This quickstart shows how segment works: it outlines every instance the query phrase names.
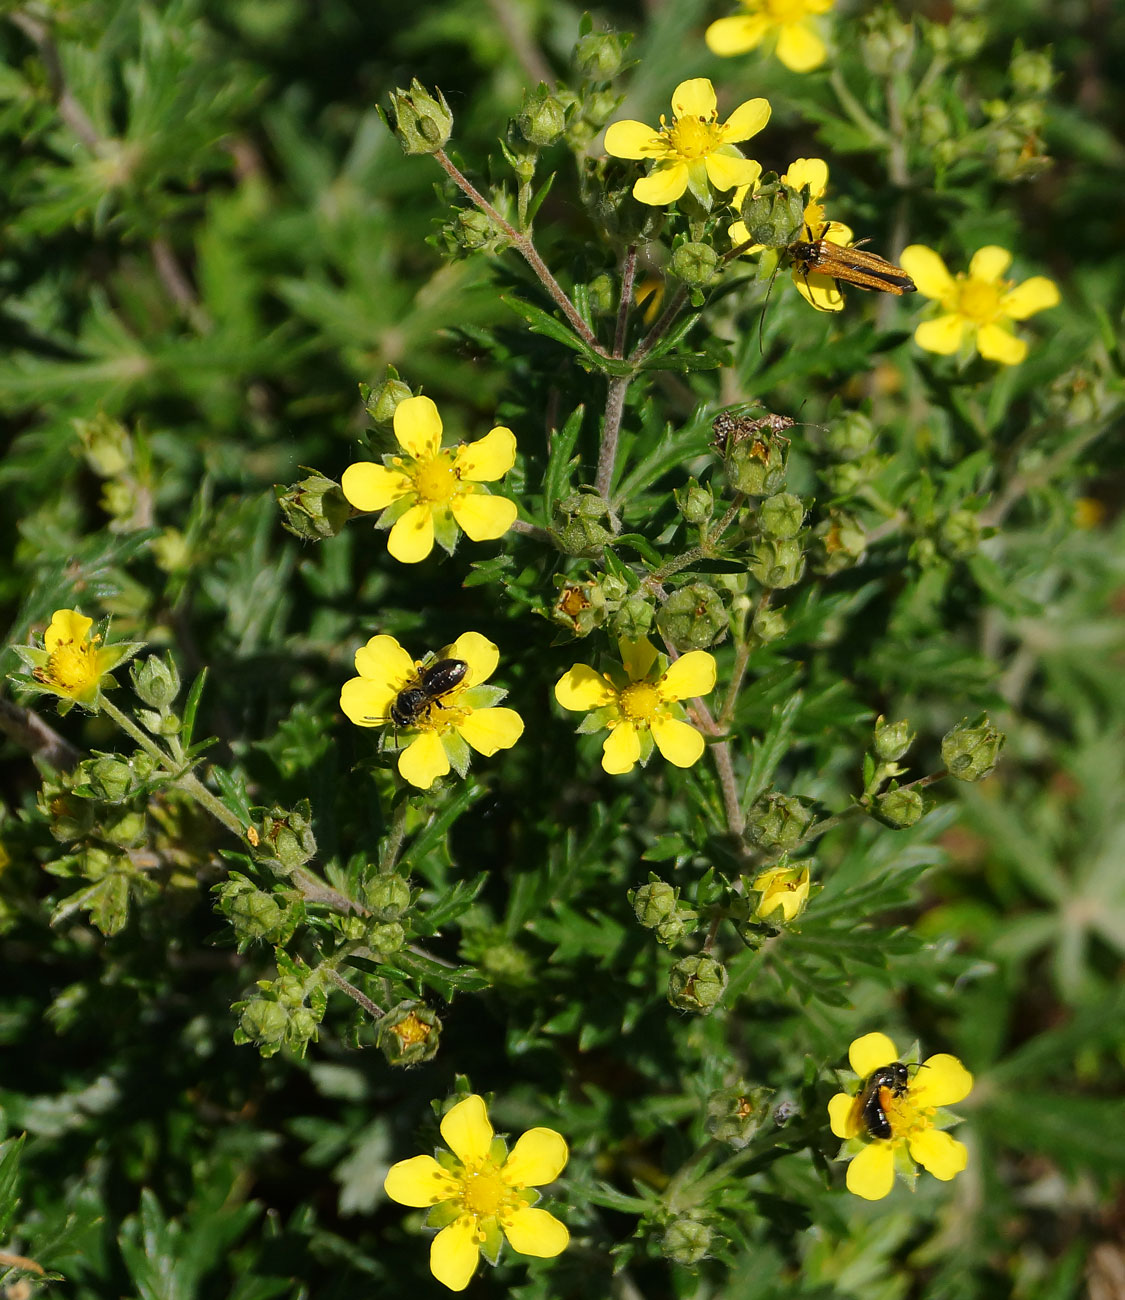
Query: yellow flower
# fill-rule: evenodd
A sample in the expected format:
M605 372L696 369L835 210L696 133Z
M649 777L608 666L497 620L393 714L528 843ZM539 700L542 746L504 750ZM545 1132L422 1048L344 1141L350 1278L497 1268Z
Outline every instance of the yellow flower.
M540 1126L523 1133L509 1154L502 1139L495 1138L483 1098L472 1094L452 1107L441 1120L440 1133L453 1155L420 1155L392 1165L383 1184L390 1199L410 1207L432 1207L428 1223L441 1229L430 1245L430 1269L436 1279L451 1290L463 1291L475 1271L482 1248L491 1263L497 1262L502 1236L517 1253L553 1259L569 1245L569 1234L565 1225L544 1210L531 1208L540 1195L530 1189L555 1181L568 1160L568 1147L560 1133Z
M398 771L406 781L423 790L453 767L462 778L467 774L471 749L488 757L515 744L523 731L523 721L513 709L493 707L507 694L502 688L484 685L499 663L498 647L479 633L467 632L429 661L416 661L389 635L376 635L355 653L355 665L359 676L343 683L339 703L346 716L357 726L380 727L391 721L391 707L404 690L417 690L424 670L440 660L458 660L467 667L457 684L435 696L424 693L406 731L414 737L399 753Z
M622 120L609 125L605 137L605 150L612 156L625 159L655 159L655 166L648 175L637 180L631 192L638 201L651 205L669 204L680 198L687 188L704 205L711 203L708 183L720 192L742 185L754 185L761 173L760 163L743 157L734 144L751 138L765 126L770 116L770 105L763 97L739 104L724 124L718 121L716 96L711 82L703 77L681 82L672 96L673 124L668 126L662 114L658 130L634 120Z
M12 647L31 671L29 675L14 675L13 680L35 693L54 695L62 701L59 712L65 712L76 703L96 711L101 691L115 686L116 682L108 675L110 671L136 654L143 644L120 642L103 646L101 634L91 634L93 620L74 610L61 609L55 611L45 634L42 648L17 646Z
M912 1184L917 1175L916 1163L942 1181L948 1181L965 1168L968 1154L965 1146L943 1130L958 1119L940 1108L962 1101L972 1089L973 1078L957 1058L947 1054L933 1055L917 1067L901 1065L893 1042L883 1033L869 1033L851 1042L849 1061L860 1082L857 1094L842 1092L830 1098L828 1108L832 1133L845 1140L840 1156L852 1156L845 1181L849 1191L868 1200L880 1200L890 1192L896 1171ZM890 1137L875 1136L865 1115L863 1103L866 1097L888 1126ZM895 1067L902 1083L873 1088L872 1075L885 1067Z
M580 730L593 731L608 727L611 733L603 745L602 767L610 774L625 774L639 761L646 764L655 744L665 759L679 767L692 766L702 755L705 745L700 733L683 720L684 709L676 702L708 694L716 682L716 660L706 651L689 651L662 670L657 650L644 638L634 641L622 637L618 643L625 673L614 670L603 675L584 663L575 665L556 683L555 698L562 707L574 711L593 711Z
M817 29L815 18L831 9L834 0L739 0L746 13L717 20L710 25L705 34L706 44L716 54L722 56L738 55L755 48L767 37L776 33L775 55L789 69L796 72L809 71L821 65L827 56L826 46Z
M828 185L828 166L819 158L802 158L794 161L780 180L794 190L808 189L809 197L804 208L802 238L823 239L840 246L849 246L854 238L851 228L838 221L826 221L822 198ZM817 309L828 311L841 311L845 301L834 279L820 272L803 273L794 268L791 276L800 294ZM727 229L734 248L744 244L751 237L745 223L739 220ZM736 191L731 205L738 211L748 191L747 186ZM762 252L764 245L755 244L744 250L744 255L753 255Z
M807 866L780 866L772 868L758 875L751 884L751 889L758 892L761 896L754 912L758 919L765 920L780 908L782 922L787 924L799 916L806 906L810 891L810 874Z
M481 483L500 479L514 466L516 447L515 437L507 427L497 426L477 442L442 449L442 423L436 404L428 397L410 397L399 403L394 412L394 434L407 456L388 456L383 466L364 462L352 465L343 473L342 486L346 499L360 511L383 511L377 526L391 528L387 550L402 563L420 562L430 554L435 540L451 554L455 546L458 527L474 541L493 540L507 532L517 517L517 505L506 498L489 495Z
M982 357L1009 365L1017 364L1026 357L1028 344L1013 333L1012 324L1059 303L1059 292L1053 281L1038 275L1016 285L1001 278L1011 262L1011 253L995 244L980 248L972 257L967 278L963 273L953 277L936 251L921 245L911 245L903 251L900 261L922 295L940 302L943 312L934 319L922 322L915 330L915 340L923 349L943 355L955 353L965 341L974 342Z

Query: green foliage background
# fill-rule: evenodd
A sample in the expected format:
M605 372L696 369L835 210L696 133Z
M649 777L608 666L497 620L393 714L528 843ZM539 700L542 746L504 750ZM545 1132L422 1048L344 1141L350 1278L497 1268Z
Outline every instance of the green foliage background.
M149 817L150 865L94 917L66 901L82 886L51 834L35 768L15 733L0 746L1 1117L6 1248L66 1277L34 1287L70 1297L367 1297L435 1293L418 1218L382 1196L386 1166L433 1144L431 1105L466 1075L506 1132L545 1123L567 1136L573 1160L548 1202L571 1226L572 1248L556 1261L510 1260L475 1285L523 1296L1071 1297L1122 1270L1125 887L1121 314L1124 301L1122 15L1024 0L920 15L921 31L972 21L981 40L934 88L956 147L943 150L908 113L886 149L842 110L827 73L798 77L768 58L713 59L701 32L719 12L698 0L600 7L598 23L636 32L624 114L654 123L682 76L712 76L724 105L765 94L775 116L751 154L778 171L797 155L829 158L838 213L881 248L926 242L957 268L989 241L1015 251L1017 279L1050 274L1064 302L1028 326L1030 357L1013 369L928 358L908 340L914 309L853 294L841 319L812 313L780 276L758 354L760 289L717 298L671 368L632 386L624 421L626 527L671 556L689 546L671 491L711 469L711 415L755 396L797 419L789 490L828 501L842 465L859 464L851 502L885 501L896 523L862 565L792 595L786 636L754 652L736 716L741 782L804 797L826 818L858 795L875 715L911 721L910 779L938 771L941 735L984 709L1009 736L999 767L984 785L935 786L933 810L907 831L847 816L814 845L822 889L798 929L752 952L728 928L718 948L731 980L714 1014L692 1018L665 1001L670 956L636 921L627 894L654 872L705 911L739 863L711 767L652 766L612 779L549 693L564 670L599 653L544 620L565 558L527 534L405 567L364 519L315 546L284 533L272 489L312 466L335 478L369 446L356 381L379 382L388 363L439 403L449 431L472 438L501 421L516 431L522 460L505 486L543 526L545 473L591 483L605 382L520 321L500 292L550 310L516 255L443 258L435 238L453 195L430 158L406 158L375 110L395 85L440 85L456 117L451 151L479 182L539 65L565 77L581 11L542 0L400 4L283 0L75 3L0 16L1 326L0 619L18 643L62 606L113 617L113 636L169 649L187 681L208 668L195 734L217 736L211 777L230 804L313 805L319 872L348 894L391 832L396 785L386 762L336 708L357 645L388 631L420 655L473 626L501 646L498 676L535 736L410 809L402 864L422 893L410 934L450 967L403 958L356 982L429 1002L444 1021L438 1055L411 1070L388 1065L357 1005L336 993L305 1056L234 1045L232 1005L278 971L268 944L239 950L210 890L230 869L255 870L228 835L173 799ZM959 1134L972 1148L966 1173L869 1206L845 1194L823 1108L852 1037L873 1030L960 1056L978 1079ZM717 1160L705 1129L708 1096L738 1083L769 1086L797 1118L737 1172L702 1189L691 1174ZM1030 96L1052 164L1012 178L982 104L1009 98L1012 50L1051 47L1056 80ZM547 154L559 175L536 220L537 245L568 288L615 268L610 251L575 252L591 235L567 153ZM887 97L860 6L837 15L838 73L864 113L880 117ZM714 1231L709 1256L689 1268L669 1257L668 1225L696 1212ZM47 718L81 751L129 750L102 715ZM311 963L341 938L337 917L312 905L294 950ZM75 421L121 420L130 442L112 464L79 438ZM848 460L831 440L858 410L872 420L871 451ZM997 532L959 550L943 527L958 510ZM546 440L583 403L571 469ZM904 113L916 80L902 73L896 100Z

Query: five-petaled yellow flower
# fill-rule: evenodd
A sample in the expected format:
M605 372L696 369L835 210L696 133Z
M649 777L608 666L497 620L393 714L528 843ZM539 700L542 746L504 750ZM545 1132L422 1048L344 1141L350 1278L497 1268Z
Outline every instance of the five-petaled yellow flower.
M429 555L435 541L451 554L456 544L458 527L474 541L495 540L509 530L517 516L517 507L510 499L490 495L481 484L502 478L514 465L516 449L514 434L500 425L475 442L442 449L442 420L432 399L421 396L404 399L395 409L393 424L395 436L406 456L387 456L382 466L364 462L351 465L342 476L342 489L347 500L360 511L382 511L377 527L391 529L387 547L392 556L405 564L421 561Z
M751 889L758 892L760 896L754 913L760 920L768 920L772 914L780 910L782 924L788 924L799 916L806 906L810 891L810 873L807 865L780 865L762 872L751 883Z
M389 635L376 635L355 653L355 665L359 676L343 683L339 703L346 716L359 727L382 727L391 721L391 706L403 691L419 688L423 669L441 660L458 660L467 667L462 678L450 689L436 696L419 699L407 732L413 737L398 756L398 771L406 781L423 790L452 768L462 777L467 774L471 749L487 757L514 745L523 732L524 722L513 709L494 707L506 695L505 689L485 685L500 661L497 646L478 632L466 632L428 661L416 661Z
M65 712L76 703L92 710L97 708L101 691L117 685L108 673L137 653L143 643L114 643L103 646L101 634L91 634L93 620L72 609L55 610L44 636L43 647L13 646L14 650L31 672L14 678L24 689L58 697L60 712Z
M569 1245L567 1227L544 1209L531 1208L540 1195L532 1189L555 1181L568 1161L568 1145L557 1131L539 1126L522 1134L509 1154L503 1140L495 1137L483 1098L474 1094L455 1104L442 1118L439 1131L452 1154L421 1155L393 1164L383 1184L390 1199L411 1207L432 1207L428 1223L441 1229L430 1246L430 1268L435 1278L453 1291L464 1290L477 1266L482 1250L491 1263L497 1262L503 1237L517 1253L544 1258L556 1257Z
M832 1133L845 1140L840 1155L852 1157L845 1177L848 1190L868 1200L880 1200L890 1192L896 1171L912 1186L919 1165L939 1179L947 1182L966 1167L968 1153L964 1145L943 1131L959 1118L941 1108L961 1102L970 1092L974 1079L957 1058L947 1054L932 1055L919 1066L908 1064L904 1070L892 1040L882 1033L869 1033L851 1042L848 1059L859 1080L857 1094L842 1092L830 1098L828 1108ZM861 1106L865 1091L877 1094L873 1102L889 1126L890 1137L874 1137L865 1121ZM903 1087L865 1088L876 1071L896 1064L905 1079Z
M705 695L713 689L716 679L716 662L708 652L695 650L685 654L663 669L657 650L647 639L633 640L623 638L618 641L624 672L614 668L602 675L586 664L576 664L557 682L554 693L559 704L570 711L590 711L579 730L588 733L608 727L611 731L603 746L602 768L611 775L629 773L637 762L647 763L655 744L665 759L680 767L689 767L701 757L705 747L702 735L684 720L684 708L676 702Z
M708 27L704 38L711 51L721 56L734 56L756 48L766 37L776 34L775 56L791 71L806 72L820 66L827 56L827 48L817 28L816 17L830 10L835 0L740 0L744 13L717 20Z
M716 96L711 82L703 77L680 82L672 96L673 122L669 127L662 114L658 130L634 120L622 120L609 125L605 137L605 150L614 157L639 160L653 159L656 165L648 175L637 180L631 192L638 201L651 205L669 204L680 198L687 189L704 205L710 204L709 183L717 192L755 184L762 171L759 163L743 157L734 145L757 134L769 121L770 104L762 97L739 104L724 124L718 121Z
M826 221L822 199L828 185L828 166L819 158L802 158L794 161L780 180L795 191L807 187L809 196L803 211L803 229L798 238L824 239L839 246L849 246L854 236L851 228L838 221ZM812 271L806 275L794 267L792 275L795 285L804 298L819 310L840 311L844 304L844 298L834 279L820 272ZM751 237L745 223L739 220L727 229L734 248L744 244ZM737 190L731 204L739 211L749 187ZM743 255L753 255L761 252L764 246L755 244L743 250Z
M983 358L1009 365L1019 364L1027 354L1028 344L1013 333L1012 324L1059 303L1058 288L1048 277L1035 276L1018 285L1001 278L1011 262L1011 253L995 244L980 248L972 257L967 278L963 273L952 277L938 253L923 245L912 245L904 249L899 262L914 281L920 294L940 302L942 311L935 319L924 321L915 328L915 341L926 350L947 356L958 351L963 342L974 343Z

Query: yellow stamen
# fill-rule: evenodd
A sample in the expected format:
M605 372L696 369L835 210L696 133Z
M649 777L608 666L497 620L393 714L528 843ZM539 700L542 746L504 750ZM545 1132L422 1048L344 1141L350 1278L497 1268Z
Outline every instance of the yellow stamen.
M657 714L662 702L659 692L653 684L646 682L636 682L625 688L619 695L619 708L624 716L635 721L649 722Z
M1006 283L990 283L982 280L970 279L961 286L957 310L964 317L979 324L985 324L995 319L998 314L1001 297L1009 287Z
M478 1170L467 1172L462 1181L461 1201L467 1211L479 1218L496 1215L505 1205L510 1195L510 1190L497 1167L489 1161Z
M420 502L433 505L445 504L455 493L459 484L459 480L450 456L440 452L437 456L419 463L413 476L415 489Z
M722 145L724 131L714 118L708 120L698 116L692 116L676 119L675 124L668 134L668 142L672 150L683 159L689 161L705 158L716 151Z

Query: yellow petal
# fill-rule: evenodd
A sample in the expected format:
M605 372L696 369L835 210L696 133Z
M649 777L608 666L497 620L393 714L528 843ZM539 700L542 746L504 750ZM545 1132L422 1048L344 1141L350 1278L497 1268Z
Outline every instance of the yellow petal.
M479 1248L476 1237L476 1225L473 1218L466 1216L459 1219L439 1232L430 1245L430 1266L432 1275L450 1290L464 1291L476 1268L479 1258Z
M981 248L972 257L969 268L969 278L992 283L999 279L1011 264L1012 254L1000 246L990 245Z
M517 742L524 730L524 724L519 714L510 708L500 707L492 707L470 711L457 726L457 730L472 748L486 757L491 757L500 750L509 748Z
M630 680L635 682L646 678L657 660L658 654L657 649L644 637L634 640L619 638L618 647L624 668Z
M355 652L355 667L361 677L369 679L374 686L380 686L396 693L409 683L416 673L416 665L412 658L391 635L382 634L373 637Z
M822 231L820 237L828 242L839 246L846 247L853 241L853 230L845 224L837 221L830 221Z
M977 333L977 347L982 357L1008 365L1019 364L1027 356L1028 344L1010 331L995 323L981 325Z
M752 185L756 183L761 174L761 166L757 161L717 152L708 155L704 161L706 172L711 185L718 191L724 191L740 185Z
M51 653L60 645L85 641L93 623L92 619L70 609L60 609L53 613L51 622L44 634L44 648Z
M423 459L436 455L441 446L442 422L436 406L429 397L420 396L405 399L395 408L393 422L395 436L400 445L413 457Z
M751 244L747 247L741 247L749 242L751 238L747 225L742 221L738 221L728 226L728 234L732 247L741 249L739 256L753 256L761 252L765 245Z
M658 717L651 721L650 728L657 747L664 758L678 767L687 768L699 760L705 750L705 743L701 734L687 723L674 718Z
M764 98L756 98L744 102L732 111L723 128L723 140L728 143L735 143L749 139L763 129L769 120L772 111L769 101Z
M471 444L462 444L454 454L454 464L462 478L474 481L492 481L500 478L510 470L515 463L516 441L514 434L505 426L496 426L484 437Z
M776 48L776 55L785 67L794 72L807 72L821 65L827 56L827 48L819 34L807 23L791 23L782 26Z
M749 16L736 16L719 19L709 25L705 33L705 41L711 51L722 57L737 55L755 48L761 41L771 26L768 18L760 13Z
M911 1156L931 1174L942 1181L949 1181L967 1166L968 1151L964 1144L943 1131L929 1128L909 1138L908 1143Z
M1058 289L1054 282L1046 277L1036 276L1011 289L1000 301L1000 311L1010 319L1022 320L1037 312L1057 305L1060 299Z
M819 272L804 273L794 268L792 275L795 284L802 297L820 311L841 311L844 305L843 295L835 280L831 277Z
M709 119L716 111L717 103L713 85L708 78L694 78L681 82L672 94L672 108L676 119L688 116L697 116Z
M896 1062L898 1058L894 1043L885 1034L874 1032L862 1036L851 1043L849 1050L849 1063L856 1074L865 1079L874 1071L882 1066Z
M898 262L915 283L918 292L927 298L943 300L955 290L955 283L942 259L934 250L922 245L915 244L904 248Z
M554 1181L561 1173L567 1162L568 1156L567 1144L561 1135L555 1131L544 1127L538 1127L527 1131L517 1141L503 1167L503 1174L510 1183L525 1186L541 1186Z
M397 1203L413 1207L427 1207L456 1196L459 1189L459 1183L440 1166L432 1156L421 1155L392 1164L384 1180L384 1188L388 1196Z
M486 1159L495 1132L488 1118L485 1102L479 1095L473 1094L454 1105L443 1117L440 1123L440 1131L443 1139L455 1156L464 1164Z
M942 1053L928 1057L910 1083L910 1096L919 1106L938 1107L954 1105L963 1100L973 1088L973 1077L957 1058L949 1054Z
M650 205L657 206L672 203L682 195L687 187L689 176L688 166L682 162L675 162L669 165L656 167L648 176L639 178L635 183L632 190L633 196L637 201Z
M366 727L382 726L387 723L391 704L398 692L364 678L348 679L342 686L339 701L341 709L347 718L355 725Z
M450 768L449 762L437 733L433 731L424 731L400 754L397 765L400 776L418 789L428 789L437 778L446 774Z
M915 340L923 349L942 355L949 355L957 351L961 344L965 323L964 317L951 313L920 323L915 330Z
M511 1247L520 1254L543 1258L552 1258L560 1254L569 1244L569 1232L565 1225L544 1210L528 1207L513 1212L502 1220L503 1231Z
M494 540L504 535L511 527L518 515L518 508L514 502L504 497L487 495L481 492L457 493L450 503L452 514L457 523L469 538L474 541Z
M622 120L613 123L607 128L604 141L605 152L612 156L624 159L638 160L647 158L664 151L660 135L657 131L643 123L635 120Z
M894 1180L894 1159L892 1143L879 1141L867 1146L855 1156L848 1166L846 1184L849 1191L867 1200L878 1200L883 1198L891 1191Z
M845 1093L837 1093L829 1100L828 1109L831 1130L835 1136L845 1140L857 1135L851 1120L855 1098Z
M671 664L657 683L659 695L665 701L688 699L708 694L714 688L717 674L716 660L707 651L693 650L682 655Z
M573 711L588 711L608 705L616 700L617 692L605 678L588 665L576 663L556 684L554 692L556 700L563 708Z
M449 648L446 657L463 660L468 666L468 672L464 681L465 686L475 686L484 683L491 677L499 662L499 654L498 647L486 637L474 631L470 631L461 634Z
M795 189L801 189L807 186L810 197L815 199L823 195L827 187L829 173L826 162L818 158L800 158L791 163L782 179L785 184Z
M403 563L416 563L426 558L432 550L434 541L433 514L432 506L417 504L408 509L392 526L388 539L388 551L396 559Z
M402 472L366 462L360 462L350 466L344 471L341 482L343 493L351 505L361 511L375 511L382 510L413 490L413 481Z
M602 767L607 773L616 775L628 773L634 767L640 756L641 749L639 737L635 724L629 721L623 721L614 728L603 745Z

